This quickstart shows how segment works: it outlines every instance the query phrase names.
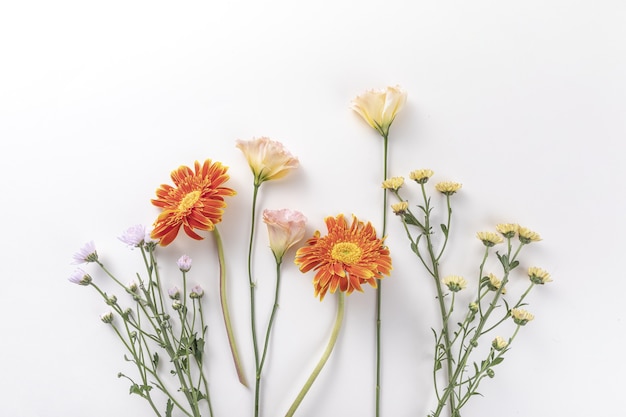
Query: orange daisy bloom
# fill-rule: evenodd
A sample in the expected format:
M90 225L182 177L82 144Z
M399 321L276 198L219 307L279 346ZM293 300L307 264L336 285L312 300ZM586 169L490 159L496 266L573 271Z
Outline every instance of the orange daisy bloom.
M159 239L162 246L170 244L176 237L181 226L188 236L200 241L201 237L193 229L211 231L221 219L225 206L224 197L236 195L235 190L220 186L230 178L226 172L228 168L217 162L213 163L209 158L202 165L195 160L194 170L186 166L181 166L170 174L175 185L174 187L165 184L155 191L158 198L151 200L152 204L163 209L154 224L154 228L150 236L154 239Z
M356 290L362 292L362 284L367 283L376 289L377 285L376 280L390 274L392 267L390 254L388 248L383 243L384 239L378 239L374 228L370 222L364 223L353 216L352 222L349 227L342 213L336 217L327 217L325 221L328 231L326 236L320 238L320 232L316 231L313 237L307 241L307 245L297 250L295 262L303 273L312 269L317 271L313 281L315 289L315 296L323 299L328 290L333 294L338 288L343 292L349 294Z

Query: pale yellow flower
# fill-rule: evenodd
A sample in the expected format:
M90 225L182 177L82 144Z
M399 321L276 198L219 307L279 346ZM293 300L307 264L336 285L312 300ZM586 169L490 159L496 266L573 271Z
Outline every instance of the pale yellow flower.
M457 292L467 287L467 283L466 281L463 277L454 275L451 275L446 277L442 280L443 284L447 286L449 290L453 292Z
M503 242L503 240L501 236L493 232L489 231L485 231L481 232L477 232L477 238L482 241L483 244L487 247L491 247L495 245Z
M492 342L492 347L497 351L501 351L507 347L508 346L508 342L503 338L501 336L497 336Z
M359 114L368 124L379 132L383 137L387 137L389 132L389 128L406 101L407 93L398 86L378 90L369 90L352 100L351 108Z
M489 281L487 285L489 289L493 291L497 291L501 286L502 282L492 273L491 273L486 277L490 280ZM504 289L502 292L504 293Z
M408 209L408 202L404 201L396 203L395 203L391 205L392 211L393 209L394 214L399 215L406 213Z
M525 227L520 226L518 229L518 233L520 241L525 244L531 243L532 242L536 242L541 240L541 238L539 234Z
M504 224L499 224L496 226L496 230L501 233L504 237L509 238L510 238L514 237L517 232L519 228L519 225L512 223L502 223Z
M253 173L255 180L255 185L260 185L262 182L281 178L288 174L289 171L298 167L299 163L298 158L293 156L280 142L274 141L266 137L262 137L247 141L237 140L236 145L244 154Z
M434 174L433 170L427 169L417 169L419 170L415 170L410 173L410 178L420 184L423 184L427 182Z
M449 196L453 194L459 190L462 186L463 185L459 183L446 181L447 182L442 182L438 183L435 187L437 190L445 195Z
M536 267L530 267L528 270L528 275L530 279L534 284L538 284L542 285L548 282L552 281L548 272L540 268Z
M511 313L511 316L516 324L520 325L524 325L528 323L530 321L534 319L534 315L533 315L527 311L522 309L512 309L510 313Z
M382 188L386 189L390 189L396 191L400 188L401 188L404 183L404 177L398 176L397 177L393 177L385 180L382 184Z

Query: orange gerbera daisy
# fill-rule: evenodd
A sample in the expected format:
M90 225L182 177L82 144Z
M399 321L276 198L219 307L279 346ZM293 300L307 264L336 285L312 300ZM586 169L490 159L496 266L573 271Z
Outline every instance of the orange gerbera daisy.
M315 296L323 299L328 290L333 294L338 288L343 292L349 294L356 290L362 292L362 284L367 283L376 289L377 285L376 279L380 279L389 274L392 268L389 250L383 243L384 239L378 239L374 228L370 222L364 223L353 216L352 222L349 227L342 213L336 217L327 217L325 221L328 231L326 236L320 238L320 232L316 231L313 237L307 241L307 246L301 248L297 251L295 262L303 273L312 269L317 271L313 281L315 289Z
M176 237L181 226L182 226L187 235L194 239L201 240L201 236L196 233L193 229L211 231L221 219L225 206L224 197L236 195L235 190L220 186L230 178L226 172L228 168L217 162L213 163L209 158L202 165L195 160L194 170L186 166L181 166L170 174L175 186L163 185L156 191L157 198L152 200L152 204L163 209L155 222L151 237L155 239L159 239L162 246L170 244Z

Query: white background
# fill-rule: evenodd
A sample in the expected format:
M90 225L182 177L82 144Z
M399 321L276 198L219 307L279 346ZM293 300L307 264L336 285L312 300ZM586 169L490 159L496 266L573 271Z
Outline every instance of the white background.
M531 293L528 309L537 316L522 332L493 379L485 381L463 416L606 416L622 405L625 365L621 359L625 329L623 308L625 219L623 143L626 133L626 6L623 1L409 1L393 0L241 1L217 2L107 1L4 2L0 9L0 160L3 220L0 385L0 416L150 416L147 402L128 394L128 382L115 378L119 370L129 370L116 337L97 317L107 309L93 290L68 283L72 253L93 239L101 256L124 280L138 269L137 255L116 239L125 228L137 223L151 224L158 212L148 201L173 168L209 158L228 164L234 196L219 227L226 245L233 316L248 378L253 376L245 263L253 175L234 141L265 135L280 141L300 158L301 168L283 180L262 185L259 208L294 208L308 216L307 236L324 227L323 217L345 212L381 224L382 139L349 109L349 100L367 89L399 84L408 91L408 102L390 131L390 174L406 176L415 168L432 168L436 179L462 181L463 189L454 199L453 239L442 265L445 274L461 274L474 284L482 248L474 234L502 222L517 222L539 232L544 239L523 253L522 267L537 265L550 271L555 281ZM438 326L432 284L410 252L397 219L389 216L389 242L394 262L394 274L384 282L382 415L386 417L425 416L435 403L431 383L432 326ZM282 416L320 355L330 331L335 305L332 296L321 303L313 297L312 274L302 275L289 259L284 265L280 308L264 379L263 416ZM343 331L331 359L299 409L298 416L373 416L374 346L374 290L349 296ZM162 251L164 263L188 252L195 260L189 279L205 286L210 317L209 374L216 416L252 416L252 392L236 383L219 313L212 238L199 242L183 237ZM273 282L273 261L261 223L254 255L261 329L269 312ZM510 292L526 286L521 276ZM99 283L106 278L89 268ZM177 274L167 277L174 286Z

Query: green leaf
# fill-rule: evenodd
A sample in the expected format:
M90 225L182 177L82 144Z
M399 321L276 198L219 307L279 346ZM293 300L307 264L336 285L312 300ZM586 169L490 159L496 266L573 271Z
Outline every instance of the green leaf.
M139 385L135 384L132 384L129 391L129 395L136 394L143 397L144 396L142 390Z
M158 365L159 361L159 357L157 353L155 352L152 359L152 363L154 368L156 369Z
M510 265L510 270L512 270L518 266L519 265L519 261L515 260L517 261L513 261Z
M442 231L447 238L448 235L448 230L446 225L444 224L440 224L440 226L442 230Z
M499 357L493 360L495 361L492 362L492 366L494 366L500 364L504 359L504 357Z
M168 399L167 401L165 413L165 417L171 417L174 406L174 405L171 399Z

